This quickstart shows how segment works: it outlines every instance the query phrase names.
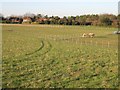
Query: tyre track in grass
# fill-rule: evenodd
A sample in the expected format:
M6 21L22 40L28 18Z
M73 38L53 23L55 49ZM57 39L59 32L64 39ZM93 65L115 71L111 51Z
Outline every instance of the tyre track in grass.
M42 46L37 50L31 53L27 54L29 56L29 55L32 55L31 57L28 58L26 58L27 59L29 60L26 66L26 65L21 68L18 67L24 64L24 59L26 61L25 58L19 59L19 61L17 60L17 64L15 62L16 66L14 66L14 68L10 68L8 67L10 69L4 68L7 69L8 72L7 73L9 74L9 71L11 71L12 70L13 73L16 73L12 75L16 75L11 77L13 79L14 82L17 79L13 77L18 76L19 77L19 76L26 77L26 75L28 75L28 71L29 69L31 69L31 67L28 67L36 64L34 63L29 62L30 61L33 59L29 60L30 58L33 58L33 57L36 58L36 57L39 57L42 56L46 54L52 49L52 46L51 43L49 41L47 41L48 45L49 48L44 53L41 54L39 54L40 52L39 51L41 51L43 48L44 47L44 42L42 42ZM37 55L33 55L33 54L37 53L38 51L39 53ZM28 68L28 70L25 70L25 68ZM19 68L15 70L15 68ZM17 72L13 72L17 70ZM43 57L43 60L45 57ZM39 67L39 65L36 66ZM21 60L23 61L21 62ZM34 62L36 62L36 60ZM21 70L23 71L21 72ZM21 73L23 73L21 74ZM38 59L37 59L38 60ZM18 65L17 65L18 64ZM30 65L29 65L30 64ZM38 68L39 69L39 68ZM19 72L20 71L20 72ZM20 73L21 72L21 73ZM17 74L16 74L17 73ZM32 74L31 74L32 75ZM6 76L6 75L5 75ZM10 77L9 78L10 78ZM14 79L15 79L15 80ZM17 80L18 80L18 79Z
M39 53L33 56L23 59L24 60L28 62L27 63L27 65L26 65L20 69L24 68L24 67L29 68L29 63L30 65L34 65L36 64L31 62L32 59L30 58L37 58L40 57L42 58L43 61L45 58L45 56L43 55L45 55L50 52L50 51L52 48L52 46L50 42L48 40L47 44L48 42L48 46L49 48L43 53L39 54ZM24 61L19 63L18 61L18 65L23 64L24 64ZM35 60L35 59L34 60L34 62L38 61L38 59ZM40 56L44 56L42 57ZM28 59L29 60L27 60L27 59ZM23 70L24 70L25 69L23 69Z
M41 41L41 46L36 50L27 54L12 58L3 59L3 60L7 60L18 59L25 58L26 56L27 55L31 55L37 52L38 52L44 48L44 43L42 39Z
M44 42L42 40L41 43L41 47L37 50L36 50L33 52L26 54L27 55L31 55L35 53L40 51L44 46Z
M52 49L52 46L51 43L49 41L46 41L48 43L48 47L49 47L48 50L45 51L45 52L41 53L41 50L43 50L45 46L45 43L43 42L43 40L41 40L41 47L33 52L26 54L24 56L15 57L15 58L3 59L5 61L3 64L6 64L6 61L13 60L13 62L12 63L17 63L17 62L20 62L24 60L24 61L29 61L29 59L34 58L34 57L39 57L48 53ZM34 54L36 54L35 56ZM41 53L41 54L40 53Z
M48 50L45 51L45 52L43 51L44 53L41 53L41 51L45 46L44 42L42 41L42 44L41 47L38 50L34 51L34 52L30 53L23 57L21 56L23 58L20 58L20 57L16 60L15 58L12 62L9 63L9 65L5 63L3 67L5 67L5 69L8 69L8 70L12 68L8 68L12 66L13 67L19 66L25 63L26 62L31 64L31 60L32 60L32 58L36 58L42 56L48 53L52 49L52 46L49 41L47 42L48 43L48 47L49 47ZM34 62L37 61L35 60ZM35 56L34 54L36 54ZM4 68L3 71L4 71ZM28 56L26 57L26 56ZM44 59L45 57L43 59ZM8 63L8 61L7 62ZM8 67L6 68L6 67ZM37 54L36 54L37 53ZM5 65L6 64L6 65ZM24 68L24 67L23 68Z
M36 58L44 55L48 53L48 51L49 53L52 48L52 46L50 42L48 41L46 41L48 45L47 48L48 46L47 50L43 51L43 53L41 53L41 49L42 51L45 47L45 46L44 42L42 48L40 48L40 49L26 55L26 56L30 56L28 57L23 59L25 59L29 58L27 59L32 58ZM34 56L34 54L35 54L35 55Z
M31 58L37 58L41 57L42 58L43 61L45 58L45 56L43 55L45 55L51 51L52 47L51 43L48 41L47 40L48 46L49 48L43 53L39 54L39 53L35 55L28 58L28 59ZM35 65L34 64L36 63L27 62L27 64ZM33 61L35 62L39 60L37 59L35 60ZM26 65L26 67L29 67L29 65ZM44 56L42 57L40 56Z

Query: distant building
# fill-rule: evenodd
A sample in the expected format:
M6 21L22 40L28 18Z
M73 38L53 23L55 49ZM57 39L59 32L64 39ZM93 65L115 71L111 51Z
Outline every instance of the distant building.
M16 24L20 24L22 22L22 18L14 16L11 17L10 16L7 20L10 22L8 23Z
M119 26L120 22L119 20L113 20L112 22L112 26L117 27Z
M26 23L30 24L32 21L30 17L25 17L24 16L23 21L22 23Z
M36 21L40 22L49 20L50 19L42 18L38 18Z
M39 18L35 21L39 23L39 24L43 24L47 21L49 21L49 19L43 18Z

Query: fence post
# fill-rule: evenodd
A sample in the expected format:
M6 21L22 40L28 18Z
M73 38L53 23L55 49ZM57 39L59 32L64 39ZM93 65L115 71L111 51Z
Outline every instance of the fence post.
M86 45L88 45L88 41L86 41Z
M92 39L91 41L91 46L92 44Z
M97 45L97 40L96 42L96 47Z
M109 49L110 44L108 41L108 47Z
M76 39L76 43L77 45L77 41Z
M85 45L87 45L87 42L85 40Z
M46 41L46 35L44 35L45 39Z
M102 42L102 49L103 47L103 40Z
M56 38L56 35L54 35L54 42Z

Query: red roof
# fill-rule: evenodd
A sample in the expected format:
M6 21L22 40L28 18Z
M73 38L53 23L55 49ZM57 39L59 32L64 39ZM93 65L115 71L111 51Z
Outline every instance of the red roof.
M49 19L44 18L40 18L36 20L39 21L45 21Z

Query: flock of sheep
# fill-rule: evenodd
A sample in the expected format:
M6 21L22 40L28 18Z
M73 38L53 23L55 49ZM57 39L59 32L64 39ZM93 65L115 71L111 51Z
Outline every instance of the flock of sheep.
M84 33L83 32L82 37L88 37L92 38L96 36L95 35L94 33Z

